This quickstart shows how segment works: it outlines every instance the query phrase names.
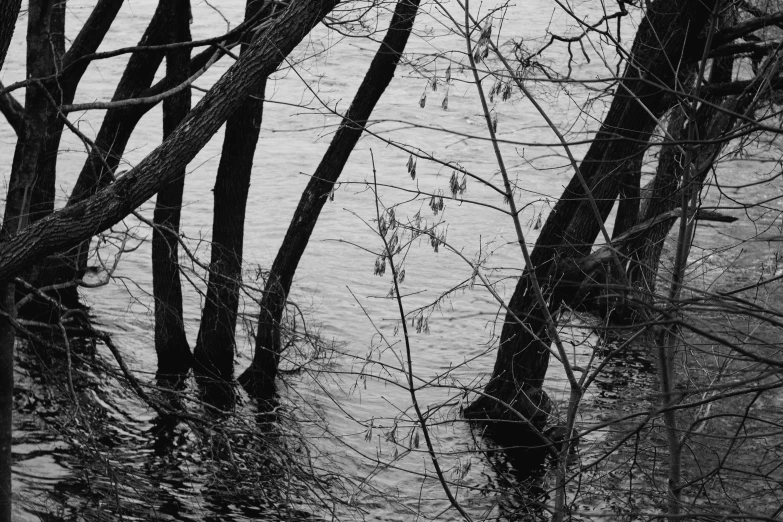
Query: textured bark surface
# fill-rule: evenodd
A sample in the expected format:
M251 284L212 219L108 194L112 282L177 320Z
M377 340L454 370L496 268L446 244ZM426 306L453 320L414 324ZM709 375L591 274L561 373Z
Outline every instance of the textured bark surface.
M399 0L387 32L361 84L328 149L304 191L274 262L265 287L261 305L254 357L250 367L241 375L239 381L251 395L266 396L273 392L281 351L280 328L286 302L296 270L323 207L362 133L372 111L391 80L407 43L419 5L419 0Z
M233 376L235 334L240 287L242 279L242 265L245 213L253 163L263 114L263 100L266 83L264 79L227 121L221 157L213 193L214 204L210 270L207 291L194 354L195 361L194 370L200 374L223 381L230 381ZM245 20L253 17L263 6L263 0L249 0L246 6ZM247 52L247 42L244 42L241 53Z
M49 215L54 209L57 157L64 124L58 113L57 108L52 105L47 93L59 104L68 104L72 103L78 85L89 64L89 60L79 60L83 56L96 51L112 24L124 0L99 0L66 54L64 32L65 2L54 1L51 14L48 34L38 34L34 37L35 45L32 49L36 56L53 46L55 53L54 60L35 72L32 77L38 77L63 71L57 79L42 82L42 88L35 90L37 108L42 112L43 124L39 137L42 141L36 166L35 181L32 189L30 207L30 220L35 221ZM28 65L31 49L30 44L32 40L28 36Z
M12 449L13 439L12 435L14 402L13 398L14 378L13 372L14 364L14 353L15 331L10 321L6 315L15 316L14 284L10 283L0 283L0 316L0 522L12 522Z
M13 413L14 403L13 398L14 378L13 374L14 360L14 347L15 333L10 321L4 315L0 313L0 522L12 522L12 445ZM8 0L0 11L0 70L1 70L10 44L21 5L21 0ZM14 300L14 285L0 282L0 312L11 315L15 313ZM0 232L0 237L6 236L4 232ZM19 133L18 126L14 126L15 130Z
M64 251L117 223L176 177L175 172L190 161L262 80L272 73L293 49L336 5L335 1L302 0L294 1L269 29L260 33L248 50L218 81L194 108L176 130L157 148L134 168L112 185L101 190L92 197L58 211L46 218L34 223L0 243L0 278L7 281L27 265L51 253Z
M44 87L38 84L31 84L26 88L25 101L25 110L27 123L24 127L24 132L18 136L9 183L3 227L6 234L13 234L35 219L37 209L33 204L34 194L42 190L37 175L41 158L54 109L49 102ZM56 73L61 63L64 52L64 3L53 0L34 0L29 3L27 34L27 60L26 75L31 78L42 78Z
M178 241L186 168L184 164L173 172L174 179L158 191L153 220L154 225L152 237L152 268L155 317L155 345L158 361L158 378L166 378L186 374L190 368L192 359L184 327L182 293L180 274ZM164 0L165 9L171 14L167 17L172 21L167 28L169 43L190 41L190 0ZM191 90L188 88L163 100L163 140L173 132L191 109ZM176 83L184 82L189 76L190 48L166 51L166 75Z
M640 25L632 48L630 60L606 118L579 168L597 204L601 218L605 222L619 192L621 175L634 171L634 164L644 152L656 123L665 110L666 89L675 87L676 70L671 66L678 63L684 51L689 52L695 46L715 2L692 2L685 0L658 0L650 4L645 18ZM541 388L548 365L548 347L551 343L542 312L529 285L530 277L536 277L548 296L550 313L556 312L566 292L571 292L580 283L564 281L560 276L570 260L581 258L588 254L600 228L579 179L574 176L546 221L531 256L533 265L520 280L509 303L510 309L519 317L523 317L536 336L528 334L508 313L503 327L498 354L491 380L486 384L485 393L503 400L523 412L536 411L537 404L545 402ZM490 398L481 396L466 409L466 416L475 419L505 419L511 414Z
M29 85L26 90L23 124L17 130L18 138L9 186L5 228L8 234L51 213L54 207L56 161L63 124L54 103L70 103L89 62L78 60L85 54L95 51L104 37L122 4L122 0L100 0L66 54L64 36L65 2L41 0L31 2L29 8L27 42L27 74L29 78L41 78L40 82ZM64 257L52 257L31 265L22 277L38 286L46 286L72 279L73 274ZM51 321L58 313L48 302L36 298L17 313L37 320ZM75 287L52 292L51 296L71 307L78 305L78 296ZM59 73L56 79L46 78Z

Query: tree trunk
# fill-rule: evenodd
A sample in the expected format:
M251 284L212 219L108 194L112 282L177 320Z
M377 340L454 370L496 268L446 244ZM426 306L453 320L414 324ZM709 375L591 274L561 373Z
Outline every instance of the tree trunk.
M21 6L21 0L6 0L4 7L0 11L0 70L1 70L10 45Z
M153 105L149 104L108 110L94 143L97 149L91 151L80 173L68 203L73 204L88 198L100 188L107 185L119 163L132 132L139 120ZM142 96L152 83L155 74L165 54L161 51L137 51L132 53L111 101L118 101ZM165 2L161 0L146 30L137 46L153 46L165 44L170 36L167 28L174 22L170 17L174 14L165 8ZM108 166L112 172L106 172Z
M676 72L671 66L679 62L684 52L691 53L712 10L713 2L692 2L685 0L658 0L649 4L648 11L638 30L631 53L631 60L618 87L608 114L580 166L581 172L596 202L602 221L606 219L619 192L620 175L634 171L633 165L640 161L656 123L665 111L666 88L674 89ZM498 354L491 380L486 384L485 393L504 401L527 415L535 413L535 423L541 425L546 418L541 406L546 404L545 394L541 388L548 365L548 348L551 343L542 311L530 287L530 277L536 277L547 293L549 309L554 316L566 294L573 294L581 281L564 281L560 276L570 261L588 255L600 227L578 178L574 176L544 225L531 256L532 265L520 279L508 307L519 317L524 317L535 335L531 335L507 314L502 331ZM481 395L465 411L466 418L503 420L511 414L490 398Z
M12 215L11 198L9 193L0 246L0 284L6 285L3 301L6 313L12 297L8 284L24 267L56 252L62 252L75 246L117 223L156 193L159 188L173 179L178 169L185 167L258 84L276 69L283 60L294 48L337 4L333 1L301 1L293 1L272 27L261 33L248 50L215 85L167 140L127 174L110 187L106 187L87 199L56 212L22 230L17 227L20 217ZM0 424L0 481L10 477L10 446L4 443L10 439L10 424L2 424L3 419L10 419L13 388L13 333L5 317L0 315ZM10 505L3 505L2 522L10 521ZM10 489L0 482L2 500L10 499Z
M14 405L13 396L14 386L14 353L15 331L10 318L15 317L14 283L0 283L0 449L0 522L12 522L12 448L13 413Z
M28 25L27 49L28 57L27 70L29 78L41 78L58 74L56 79L44 80L27 88L23 123L20 129L12 176L17 178L17 190L22 189L22 197L11 197L11 201L22 201L26 209L16 206L13 210L22 218L17 227L44 217L53 211L55 196L55 169L62 129L64 124L54 103L68 104L72 101L78 84L89 63L81 57L96 50L112 23L123 0L100 0L69 50L65 53L64 24L65 2L31 2ZM71 280L74 274L65 257L54 257L35 264L22 276L29 282L38 286L46 286ZM50 322L59 313L48 302L37 298L17 312L24 316ZM78 293L74 286L50 294L70 308L78 305Z
M668 134L678 141L686 141L688 136L688 125L696 125L695 136L706 142L702 145L687 144L678 147L667 139L662 146L658 165L640 221L652 219L678 207L681 203L682 175L686 166L681 149L685 147L691 147L691 163L690 168L694 169L693 179L695 186L694 190L700 191L708 173L712 170L713 164L727 142L720 139L731 130L737 120L734 114L745 112L754 98L751 87L747 92L735 98L722 99L719 95L705 96L706 103L700 105L692 121L688 121L680 107L675 108L668 127ZM656 287L656 281L664 242L676 220L672 218L660 222L631 241L628 247L630 261L628 269L628 279L639 293L638 300L647 305L653 304ZM713 59L709 83L721 83L732 79L733 57Z
M97 150L92 150L79 175L68 204L75 204L88 198L110 183L118 166L130 137L138 122L156 104L150 103L126 107L114 108L107 111L95 142ZM140 50L132 53L111 101L117 101L158 95L175 86L173 79L166 77L151 87L155 74L165 54L163 51L145 51ZM173 22L172 15L161 1L137 46L155 46L165 44L169 34L168 28ZM221 52L217 46L212 46L197 55L191 60L189 75L193 74L207 63L215 52Z
M27 123L22 134L18 136L14 157L6 204L4 228L9 234L15 233L27 225L35 211L31 204L37 180L36 176L49 120L48 114L53 110L43 88L37 84L31 84L26 88L25 105ZM55 74L59 69L64 51L64 15L65 3L52 0L33 0L29 3L27 37L27 77L32 78L40 78Z
M155 347L158 359L158 378L176 377L187 373L191 365L191 354L184 328L182 294L178 255L178 239L186 168L184 164L173 173L174 179L162 187L158 193L153 221L152 254L153 291L155 311ZM164 140L172 133L186 116L191 106L191 93L189 88L163 100L163 136ZM191 41L189 24L190 16L190 0L166 0L166 8L171 12L168 43ZM166 51L167 75L178 84L188 79L190 55L189 48Z
M266 283L262 299L254 357L250 367L241 375L239 381L252 396L267 396L273 392L281 351L280 328L286 302L296 270L323 207L363 131L372 111L393 77L395 70L409 38L420 0L398 0L389 29L328 149L302 195L282 245L279 250Z
M90 152L83 166L68 202L69 206L89 198L112 181L134 129L142 117L157 104L151 103L110 109L107 111L95 141L95 147ZM135 51L131 55L111 101L119 101L137 98L155 96L175 86L174 79L166 77L150 87L160 64L165 55L164 51ZM173 13L165 8L164 2L160 2L138 46L155 46L165 44L169 35L168 27L173 23ZM68 261L75 274L82 273L87 266L90 242L86 240L77 247ZM191 59L189 75L193 74L207 63L216 52L222 52L218 47L212 46Z
M263 100L266 83L264 79L227 121L221 157L213 193L214 205L210 271L206 298L201 319L194 356L194 369L201 375L228 382L233 378L236 321L240 288L242 280L242 265L245 213L252 169L263 113ZM248 0L246 7L245 20L250 19L263 7L262 0ZM246 52L248 42L244 42L241 53Z
M48 34L37 33L33 41L28 37L28 57L31 51L37 56L52 46L55 51L54 61L45 65L45 70L39 70L38 75L49 70L48 74L61 73L57 79L43 82L46 91L40 89L36 90L36 95L42 98L37 103L45 118L40 155L36 167L36 178L31 195L30 220L35 221L48 215L54 210L57 159L64 123L49 99L47 93L59 104L69 104L73 101L77 87L90 62L79 58L96 51L111 26L124 0L100 0L97 4L67 52L65 52L64 23L65 2L53 2L51 24Z

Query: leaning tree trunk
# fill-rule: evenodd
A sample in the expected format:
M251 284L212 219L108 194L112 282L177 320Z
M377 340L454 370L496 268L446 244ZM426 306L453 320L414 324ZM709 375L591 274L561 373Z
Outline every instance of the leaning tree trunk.
M128 142L139 121L157 103L148 103L122 107L115 107L107 111L92 148L80 172L67 205L73 205L90 197L113 181ZM111 101L119 101L157 96L176 85L173 78L166 77L152 85L155 74L165 55L164 51L149 51L139 50L132 53ZM168 28L173 22L174 13L161 1L137 46L156 46L165 44L170 37ZM90 244L89 240L81 243L69 256L68 263L75 278L87 268ZM190 62L189 75L193 74L204 66L215 54L223 52L216 46L211 46L194 57ZM235 35L223 43L228 44Z
M68 202L69 205L83 201L108 184L124 153L125 148L136 125L141 118L154 105L147 104L121 108L114 108L107 111L94 143L96 147L92 149L80 173ZM131 54L111 101L119 101L149 95L145 91L150 88L156 72L165 55L163 51L136 51ZM173 12L166 8L165 2L161 0L145 32L137 45L142 46L155 46L165 44L170 37L168 29L172 23Z
M498 420L513 419L513 415L492 398L497 398L511 405L541 427L546 418L547 399L542 387L548 364L548 348L551 343L543 313L530 286L530 278L535 276L548 293L548 306L551 313L557 310L566 294L573 293L579 282L564 281L560 276L571 260L583 257L589 253L600 226L578 178L574 176L545 223L531 256L532 264L520 279L508 307L518 317L524 317L534 336L530 334L508 314L504 322L497 359L491 379L485 387L485 394L474 401L464 412L467 418ZM666 111L665 90L675 88L676 71L671 66L679 62L684 52L693 56L692 48L698 45L698 38L712 10L713 2L692 2L688 0L658 0L650 4L645 18L640 25L632 48L630 60L606 118L579 168L598 207L601 221L605 221L619 192L620 174L634 171L633 166L644 153L657 120Z
M693 190L700 191L708 173L712 171L714 162L727 142L723 137L729 133L737 120L736 115L745 112L755 98L754 92L762 84L758 80L740 96L724 98L718 95L707 95L690 122L679 107L674 108L668 128L668 133L673 139L687 144L679 146L668 139L663 142L655 177L651 183L639 221L643 222L672 211L681 204L682 177L685 167L692 169ZM656 289L656 281L664 242L677 219L671 218L658 223L630 241L628 248L630 262L628 268L628 279L639 295L637 300L647 306L652 306ZM731 80L734 57L726 57L713 60L710 77L710 84L720 84ZM688 125L695 125L695 136L705 143L698 145L687 145ZM686 166L683 147L691 147L691 164Z
M265 79L227 121L221 157L213 193L214 204L210 270L206 298L202 314L194 355L194 369L197 373L222 381L230 381L233 376L235 334L240 287L242 279L242 265L245 213L254 156L259 135L263 112L263 101L266 83ZM263 6L263 0L248 0L246 7L245 20L252 18ZM240 51L246 52L247 40Z
M154 105L146 104L114 108L107 111L94 143L95 147L91 149L78 177L68 201L68 205L72 205L88 198L111 181L123 155L127 144L138 122ZM131 55L111 100L119 101L150 95L148 91L165 53L161 51L135 51ZM150 22L137 46L153 46L165 44L170 36L168 31L173 13L165 7L165 2L161 0ZM72 277L76 278L86 269L89 255L90 239L81 243L71 254L68 261L71 267Z
M158 378L176 377L187 373L191 365L191 354L184 328L182 294L178 257L180 217L186 169L184 165L173 173L174 179L162 187L158 193L154 213L154 223L152 243L152 267L155 316L155 345L158 361ZM164 140L173 132L189 112L191 105L191 94L189 87L163 100L163 136ZM170 42L190 41L190 0L166 0L167 8L172 14L169 28ZM177 83L183 82L188 78L190 49L167 50L166 55L167 76Z
M4 7L0 12L0 69L1 71L14 32L15 26L21 6L21 0L7 0Z
M334 187L375 106L393 77L395 70L407 43L417 12L419 0L398 0L389 29L328 149L302 195L282 245L279 250L267 279L262 299L254 357L250 367L240 376L239 381L253 396L267 396L274 391L274 383L281 353L280 329L286 302L296 270L316 223L321 210Z

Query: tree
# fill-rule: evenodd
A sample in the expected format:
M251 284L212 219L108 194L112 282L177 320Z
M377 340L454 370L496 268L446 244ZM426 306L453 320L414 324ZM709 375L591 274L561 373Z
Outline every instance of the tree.
M418 0L400 0L397 4L387 32L361 84L328 149L304 191L266 282L262 300L255 346L255 353L252 364L240 377L240 382L252 395L267 396L272 392L282 349L281 344L281 325L286 304L296 270L318 219L320 212L332 191L351 153L362 134L375 106L391 81L403 53L414 23L419 4Z
M154 225L152 243L153 288L155 308L155 346L158 358L158 374L163 377L186 374L191 365L191 353L186 337L183 318L182 290L179 273L178 240L182 201L186 170L184 166L177 171L174 179L158 191L153 221ZM174 131L190 110L190 89L186 89L163 100L163 133L164 139ZM188 0L167 2L166 8L171 11L168 43L187 42L191 40L189 24L190 16L190 4ZM177 85L185 83L189 75L190 51L185 48L167 51L166 62L167 76Z
M652 3L637 33L625 73L617 88L610 111L584 159L544 225L531 256L532 266L525 277L520 278L508 307L517 317L526 317L530 330L523 329L509 312L504 323L499 353L493 376L486 388L487 395L477 399L465 413L472 418L503 419L509 414L490 397L500 398L533 418L539 408L548 411L547 400L541 390L548 363L548 346L552 343L551 330L544 315L553 313L581 281L569 281L563 277L568 264L587 255L618 194L621 179L631 173L636 179L641 160L658 119L668 110L666 92L676 86L676 70L671 67L683 52L687 56L699 56L700 32L708 23L712 4L661 1ZM549 289L548 311L544 312L531 287L532 278Z
M272 25L260 33L236 63L156 150L143 162L109 186L56 212L51 213L52 182L54 157L43 157L44 152L54 150L67 112L77 109L71 103L78 79L86 67L71 65L95 50L111 22L111 16L102 16L98 31L90 22L63 58L63 70L68 71L67 81L53 84L65 86L55 97L47 84L36 79L53 75L55 59L44 47L33 47L42 51L35 65L41 64L28 83L26 118L36 118L20 139L8 192L4 219L0 277L3 287L4 318L0 324L0 352L7 363L13 360L13 288L13 278L26 268L52 254L67 251L121 220L168 183L174 181L187 164L227 119L269 74L274 71L296 44L332 10L334 2L304 2L292 3ZM1 384L3 433L0 441L3 457L2 463L4 520L10 520L10 468L11 414L13 402L13 364L6 364ZM56 11L65 5L45 3L30 5L30 23L48 23L49 16L36 16L37 9L54 9L51 20L58 20ZM45 32L35 27L30 30L31 37L39 37ZM34 205L29 195L35 184L38 195ZM106 4L119 6L119 2L101 2L96 8L103 9ZM42 210L28 221L31 208ZM14 16L11 21L3 20L4 26L13 24ZM55 100L61 96L65 103L57 104ZM48 134L55 141L45 142ZM102 106L94 103L89 108Z
M242 271L245 212L254 156L260 130L263 111L263 99L267 81L262 80L239 109L227 121L223 147L214 190L213 231L209 279L194 355L197 372L224 381L231 381L233 375L235 335ZM251 19L261 12L265 17L274 14L275 6L263 6L258 0L248 0L245 19ZM241 52L247 52L248 38Z
M780 13L769 14L754 4L660 0L642 5L594 6L587 17L562 4L556 14L570 20L566 34L538 26L545 38L506 41L518 28L506 18L508 4L486 10L475 2L425 11L414 0L397 1L389 29L344 117L303 78L313 101L293 110L337 115L341 122L308 184L262 289L250 286L242 245L248 189L257 142L266 156L281 153L259 139L258 125L268 102L267 77L286 61L290 79L304 72L303 61L286 57L319 20L351 38L371 32L379 4L326 19L331 7L317 3L247 4L243 25L218 37L189 43L184 1L163 0L138 47L85 55L70 66L123 53L132 56L110 103L61 104L58 78L70 68L25 80L0 93L0 107L23 138L28 115L11 93L22 85L42 95L38 139L19 142L42 166L64 126L80 138L90 153L68 206L49 212L46 171L18 162L15 173L34 172L42 218L36 221L8 204L6 223L18 225L0 240L0 276L6 289L0 332L2 354L13 368L13 328L53 356L62 355L62 390L75 409L63 431L111 471L117 504L142 475L115 466L90 414L90 394L80 394L79 377L127 385L143 408L155 411L153 447L173 460L171 434L182 433L206 457L193 476L210 482L193 497L199 505L254 489L267 493L259 477L304 490L315 484L316 503L336 520L346 511L390 504L393 488L404 512L418 517L565 518L776 518L782 433L773 412L781 385L780 317L775 300L781 278L777 256L724 285L708 271L716 266L730 275L755 237L774 243L779 211L773 184L764 195L751 187L775 181L780 174ZM183 392L170 393L133 375L111 337L95 329L65 295L84 283L90 239L127 215L158 193L154 223L137 213L154 234L155 305L176 313L157 316L159 376L185 377L191 361L182 323L182 297L175 294L180 274L204 276L203 311L193 361L198 383L232 381L240 291L260 306L253 363L239 379L255 397L268 398L282 373L293 381L270 412L264 403L200 401ZM286 345L299 342L298 325L286 319L294 275L337 181L353 185L371 207L352 214L374 233L370 241L356 228L335 238L373 256L376 276L390 276L368 307L358 291L350 296L369 325L368 350L332 346L291 371L283 367L282 328L292 329ZM188 225L181 183L185 166L225 122L227 127L215 184L211 263L202 262L180 225ZM407 47L421 51L405 55L406 86L426 80L425 95L440 85L446 92L440 109L423 111L390 133L376 108ZM164 103L165 142L126 174L116 172L138 119L157 102ZM191 111L182 106L195 77L224 55L237 61ZM542 200L551 188L536 186L552 166L572 180L545 221ZM110 109L93 143L65 114L98 108ZM442 216L450 218L469 208L484 208L475 237L464 243L445 234L463 225ZM369 143L364 182L341 174L361 136ZM732 156L743 156L770 171L744 184L725 167ZM551 142L528 111L516 122L505 119L504 101L536 111L556 139ZM423 339L437 310L457 329ZM430 245L425 279L409 257L420 244ZM432 14L443 35L434 29L413 32L414 17ZM424 138L424 129L453 139L442 153ZM34 302L50 323L14 315ZM488 299L505 316L499 340L495 335ZM102 342L115 360L107 369L89 343ZM446 302L461 307L460 292L469 295L470 313L450 314ZM738 239L721 253L709 230ZM547 114L571 96L578 114ZM631 20L640 20L630 52L623 45ZM31 26L33 45L50 26L39 18ZM490 338L484 347L464 342L477 329ZM434 300L422 296L429 284L448 285ZM348 446L360 472L339 462ZM355 256L350 277L359 279L361 267L368 258ZM376 303L392 304L395 315L378 317ZM296 450L282 453L262 442L273 439ZM152 86L156 69L166 57L166 77ZM740 230L743 214L755 221L756 231ZM12 405L12 372L1 388ZM658 369L656 377L634 369L639 362ZM351 410L350 393L361 393L362 407ZM514 125L526 128L524 139L505 131ZM44 5L57 25L60 5ZM510 281L517 287L507 302L502 287ZM288 504L271 491L263 502ZM65 40L51 55L67 56ZM541 229L532 254L527 241ZM501 262L492 264L494 249L503 250ZM464 264L464 272L452 269L450 258ZM596 75L596 58L609 78ZM197 269L178 264L186 255ZM401 172L406 157L411 181ZM190 49L208 47L190 59Z

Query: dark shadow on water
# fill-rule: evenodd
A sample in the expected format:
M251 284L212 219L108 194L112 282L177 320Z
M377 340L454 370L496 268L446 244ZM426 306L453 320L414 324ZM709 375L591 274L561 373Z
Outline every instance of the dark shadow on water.
M93 368L75 383L81 412L76 423L71 399L58 379L64 375L58 353L49 355L51 360L41 361L34 347L20 348L17 379L14 452L15 470L21 509L34 519L53 521L175 520L179 521L314 520L320 511L309 492L307 469L295 440L290 437L291 427L279 428L279 404L275 397L265 401L245 400L232 386L197 383L191 378L159 379L151 393L159 402L163 413L156 415L125 384L114 379L115 372Z
M484 495L497 498L498 520L548 520L550 515L544 508L548 498L545 485L549 464L547 457L548 451L542 447L540 438L532 433L526 433L517 422L507 426L480 423L470 423L475 444L482 448L488 464L494 472L485 474L486 482L480 487Z

